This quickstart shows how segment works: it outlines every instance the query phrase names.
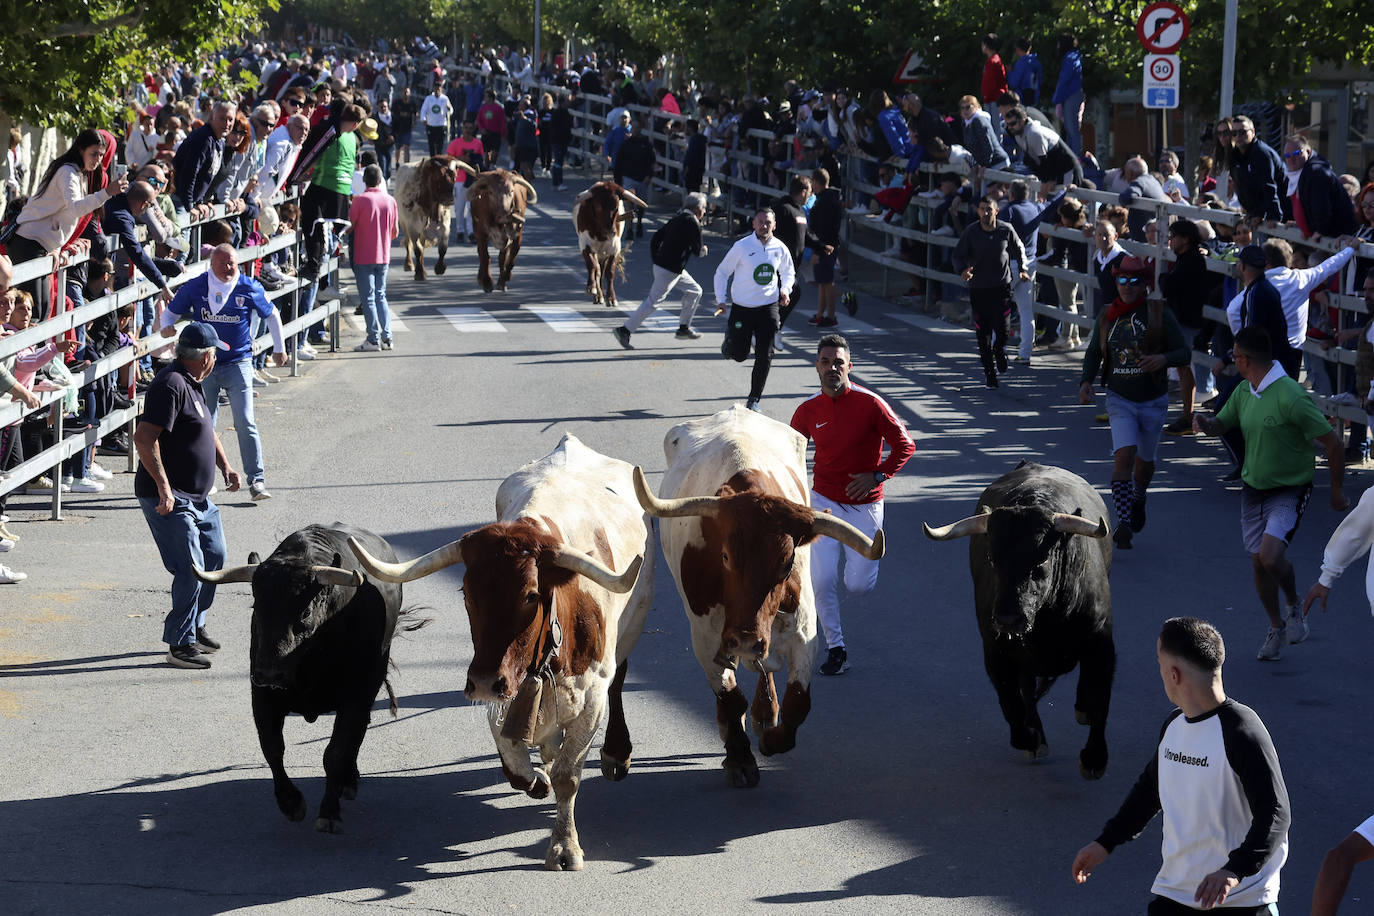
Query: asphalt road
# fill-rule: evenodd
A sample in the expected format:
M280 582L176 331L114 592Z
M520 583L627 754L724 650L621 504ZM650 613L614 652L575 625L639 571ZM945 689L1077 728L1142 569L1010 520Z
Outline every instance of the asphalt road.
M1225 469L1215 442L1166 439L1146 530L1112 570L1119 663L1108 733L1112 760L1104 780L1084 782L1075 761L1087 731L1073 722L1071 676L1040 703L1052 752L1033 764L1013 749L982 665L964 545L929 542L919 527L968 515L981 488L1025 457L1063 466L1105 488L1110 468L1109 435L1076 400L1077 354L1041 356L993 393L981 387L971 335L864 295L858 323L844 316L859 381L886 396L916 436L918 454L888 488L888 552L876 592L844 605L852 670L813 682L814 706L793 752L765 760L756 790L726 787L712 697L692 656L682 607L666 569L625 689L635 753L631 778L613 786L601 778L594 748L576 808L587 870L559 875L541 869L554 807L513 792L502 776L481 710L460 694L472 648L453 569L406 587L406 603L427 607L434 624L395 643L400 717L378 710L361 754L361 794L344 806L345 835L314 833L329 721L287 720L287 766L313 808L305 823L287 823L277 811L251 722L246 675L251 598L245 585L223 588L211 619L225 646L208 673L167 668L159 640L169 584L123 473L100 495L71 498L65 521L48 522L43 498L16 497L10 508L23 543L3 559L32 578L0 590L0 907L6 913L432 912L445 913L837 911L948 914L1106 914L1142 911L1159 858L1159 820L1078 887L1068 877L1072 856L1113 813L1147 759L1169 707L1158 679L1153 640L1164 617L1197 613L1220 626L1232 652L1224 673L1229 694L1257 709L1274 736L1295 812L1280 908L1305 911L1322 854L1374 809L1360 766L1369 756L1371 620L1357 570L1341 582L1310 640L1271 665L1253 660L1265 630L1238 535L1238 489L1216 482ZM642 464L655 483L665 467L660 442L670 425L724 408L747 394L748 368L719 358L720 318L701 317L701 341L674 341L675 305L623 352L609 334L622 315L590 304L567 210L572 198L543 182L509 293L482 295L470 248L453 249L449 273L419 285L394 267L391 303L403 322L392 353L347 353L362 335L346 325L342 351L305 365L303 377L264 389L258 402L272 501L220 493L232 563L309 522L347 521L376 530L411 557L491 520L498 482L571 432L599 451ZM781 421L815 388L808 295L771 377L764 409ZM1326 506L1325 472L1292 553L1304 591L1339 516ZM631 252L621 295L631 308L650 284L646 239ZM1352 882L1348 912L1367 912L1374 897L1374 870ZM713 235L710 256L690 269L705 284L729 240ZM1353 502L1370 481L1358 471L1348 485Z

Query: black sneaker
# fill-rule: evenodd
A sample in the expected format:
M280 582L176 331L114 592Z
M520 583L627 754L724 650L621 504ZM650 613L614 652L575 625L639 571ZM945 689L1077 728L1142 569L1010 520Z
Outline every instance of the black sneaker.
M985 383L987 388L994 389L999 388L999 382L996 373L988 369L985 373Z
M762 412L759 398L750 397L746 401L746 409L756 412Z
M820 674L828 676L838 676L848 670L847 655L846 649L842 646L829 649L827 660L819 668Z
M621 346L626 349L633 349L631 342L631 332L627 330L624 326L619 326L613 330L613 334Z
M1129 526L1132 532L1138 533L1143 530L1146 524L1145 496L1143 496L1137 501L1133 501L1129 521Z
M681 340L693 340L698 339L702 336L700 332L689 326L684 325L679 327L675 334L675 338Z
M196 627L196 644L203 653L212 653L217 651L222 647L221 643L213 638L205 627Z
M172 666L185 669L207 669L211 667L211 659L194 644L170 647L165 661Z

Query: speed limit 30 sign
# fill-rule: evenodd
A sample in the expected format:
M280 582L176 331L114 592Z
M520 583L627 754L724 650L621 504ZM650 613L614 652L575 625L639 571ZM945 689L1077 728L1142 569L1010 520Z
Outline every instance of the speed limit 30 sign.
M1179 103L1180 67L1178 54L1147 54L1144 61L1144 76L1143 103L1146 108L1176 109Z

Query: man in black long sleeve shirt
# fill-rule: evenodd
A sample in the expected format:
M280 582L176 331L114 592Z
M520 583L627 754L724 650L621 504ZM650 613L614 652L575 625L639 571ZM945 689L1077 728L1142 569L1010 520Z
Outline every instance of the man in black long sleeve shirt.
M1151 889L1156 896L1147 909L1148 914L1170 914L1224 906L1231 912L1262 913L1278 899L1280 872L1288 853L1289 801L1273 742L1255 711L1226 697L1220 676L1226 649L1216 628L1196 618L1172 618L1164 623L1156 647L1165 693L1178 707L1165 722L1157 750L1115 816L1107 822L1100 836L1077 853L1072 866L1073 880L1082 884L1117 846L1138 836L1158 812L1163 811L1163 863Z
M804 207L806 201L810 196L812 187L810 179L800 176L790 179L789 193L776 198L771 205L776 215L777 224L773 234L788 248L795 264L800 265L802 253L807 244L808 220ZM779 310L779 335L787 319L800 300L801 290L800 270L798 270L792 288L788 295L788 303Z
M156 192L146 181L135 181L124 194L117 195L105 205L103 225L106 231L118 239L123 253L140 272L160 290L158 297L164 305L171 300L172 295L163 274L146 252L136 235L137 219L153 202Z
M835 316L837 290L834 282L842 222L844 217L841 197L838 190L830 186L830 172L823 167L812 172L812 181L816 199L809 216L808 241L813 250L813 277L817 287L818 297L817 316L809 322L822 328L838 325Z

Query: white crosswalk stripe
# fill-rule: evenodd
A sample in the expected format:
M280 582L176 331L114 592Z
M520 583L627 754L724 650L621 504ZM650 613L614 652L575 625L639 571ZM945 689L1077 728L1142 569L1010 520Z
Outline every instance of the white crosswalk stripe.
M364 317L350 312L345 317L346 321L354 330L365 333L366 327L366 323ZM390 328L393 333L405 333L411 330L405 325L404 321L397 317L393 313L390 319Z
M460 332L473 333L504 333L508 330L488 312L476 307L442 307L437 310Z
M584 316L577 310L569 306L542 304L535 305L527 304L520 308L536 315L558 333L594 333L603 332L603 328Z

